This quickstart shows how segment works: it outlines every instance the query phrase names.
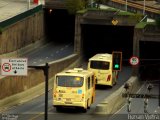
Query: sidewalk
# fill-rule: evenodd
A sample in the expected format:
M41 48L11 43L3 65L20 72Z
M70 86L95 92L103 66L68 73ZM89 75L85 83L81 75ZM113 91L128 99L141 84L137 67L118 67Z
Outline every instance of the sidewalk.
M160 9L160 3L156 2L155 0L151 0L147 1L147 0L145 2L145 6L153 7L157 9ZM135 1L131 0L131 1L139 4L144 5L144 1Z
M14 16L16 16L16 15L28 10L29 9L31 9L37 6L39 4L34 4L32 1L33 0L29 0L31 1L30 4L29 4L28 0L0 0L0 22L1 22Z

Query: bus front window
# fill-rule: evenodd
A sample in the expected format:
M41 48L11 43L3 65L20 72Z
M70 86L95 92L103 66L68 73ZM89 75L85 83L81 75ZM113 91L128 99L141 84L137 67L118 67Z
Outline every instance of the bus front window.
M67 87L82 87L83 83L83 77L73 76L57 76L57 78L58 86Z
M90 68L97 69L108 70L109 68L110 63L109 62L101 61L91 61Z

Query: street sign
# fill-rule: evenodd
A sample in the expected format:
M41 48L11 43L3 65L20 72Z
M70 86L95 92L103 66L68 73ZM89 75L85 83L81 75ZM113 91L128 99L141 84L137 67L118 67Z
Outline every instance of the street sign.
M118 24L118 20L113 19L112 22L113 25L117 25Z
M25 58L17 58L13 59L15 58L11 58L9 59L1 59L1 75L8 76L27 76L27 70L28 66L27 63L27 59Z
M129 63L134 66L139 64L139 58L135 56L133 56L129 59Z

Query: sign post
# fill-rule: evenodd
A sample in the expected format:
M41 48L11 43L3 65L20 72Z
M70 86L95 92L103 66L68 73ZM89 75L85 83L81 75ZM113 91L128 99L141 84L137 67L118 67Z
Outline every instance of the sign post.
M49 74L49 66L47 62L45 66L28 66L29 68L33 68L43 70L45 77L45 109L44 120L48 120L48 82L49 76L48 78Z

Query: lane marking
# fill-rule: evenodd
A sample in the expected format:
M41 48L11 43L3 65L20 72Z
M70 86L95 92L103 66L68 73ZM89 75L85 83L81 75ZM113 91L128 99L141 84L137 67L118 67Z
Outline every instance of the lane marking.
M39 114L34 116L35 117L33 117L28 120L34 120L41 116L45 114L44 112L39 112ZM54 108L51 107L47 110L49 111Z

